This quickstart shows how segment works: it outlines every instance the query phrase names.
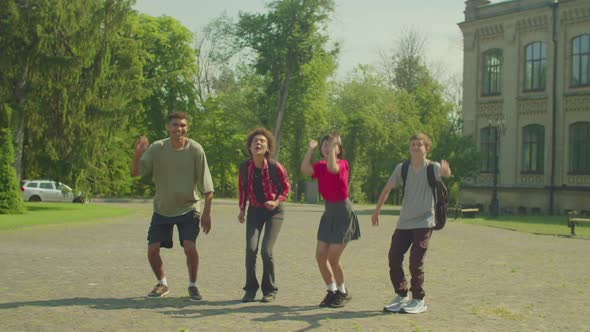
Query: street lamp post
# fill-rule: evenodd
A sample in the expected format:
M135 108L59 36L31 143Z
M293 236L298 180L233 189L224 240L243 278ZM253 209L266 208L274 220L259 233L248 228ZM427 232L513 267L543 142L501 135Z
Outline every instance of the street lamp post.
M493 183L492 197L489 208L491 217L498 217L499 213L500 206L498 196L498 178L499 166L498 162L499 158L499 147L500 131L503 132L504 126L503 120L497 120L493 121L489 121L488 126L490 132L493 127L494 148Z

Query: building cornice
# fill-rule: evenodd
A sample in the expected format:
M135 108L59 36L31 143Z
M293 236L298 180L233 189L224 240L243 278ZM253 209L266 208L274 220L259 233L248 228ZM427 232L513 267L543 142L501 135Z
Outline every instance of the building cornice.
M546 114L548 111L548 102L547 97L543 99L519 99L517 102L518 114L523 115L529 115Z
M537 16L527 17L517 20L516 26L516 30L520 32L531 31L538 31L542 30L544 31L549 30L550 26L550 17L547 15L541 15Z
M566 96L564 101L565 105L564 109L567 112L590 112L590 95L573 95L569 96Z
M504 27L502 23L498 24L495 24L487 25L480 27L476 29L476 36L480 39L494 39L503 37L504 33Z
M579 6L581 7L576 7L564 9L560 14L561 21L562 25L564 23L570 24L584 21L588 21L590 18L590 6Z
M503 107L503 99L495 99L497 100L484 101L480 101L477 107L478 113L478 117L482 119L495 120L501 120L503 117L502 109Z

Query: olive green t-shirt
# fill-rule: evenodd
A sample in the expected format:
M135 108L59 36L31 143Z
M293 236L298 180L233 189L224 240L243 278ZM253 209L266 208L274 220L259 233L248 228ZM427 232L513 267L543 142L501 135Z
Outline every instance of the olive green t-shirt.
M140 176L145 177L153 177L155 184L156 193L153 200L153 207L155 212L166 217L170 217L182 215L192 210L199 210L197 188L203 193L213 192L214 188L205 153L201 145L190 139L182 148L177 150L173 148L169 138L154 142L145 151L140 160Z

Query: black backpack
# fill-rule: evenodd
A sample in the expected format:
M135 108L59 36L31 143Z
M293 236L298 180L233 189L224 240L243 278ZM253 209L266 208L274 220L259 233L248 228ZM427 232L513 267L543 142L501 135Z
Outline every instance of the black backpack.
M433 195L435 204L435 230L440 230L444 227L446 223L448 203L448 191L446 187L442 181L437 181L434 173L434 169L433 164L429 162L427 168L427 172L428 182L432 190ZM401 173L403 181L403 190L405 195L405 187L407 176L408 170L410 165L410 161L405 161L402 165Z
M281 194L283 190L281 182L278 175L277 165L277 161L272 159L268 160L269 173L271 180L275 186L277 190L277 198ZM239 189L246 193L245 197L247 197L248 172L249 159L240 164L239 169L239 175L242 181L242 188Z

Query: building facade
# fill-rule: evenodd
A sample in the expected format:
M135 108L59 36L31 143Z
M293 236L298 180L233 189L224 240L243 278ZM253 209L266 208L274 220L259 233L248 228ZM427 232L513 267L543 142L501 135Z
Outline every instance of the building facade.
M562 214L568 210L590 210L590 0L514 0L493 3L487 0L467 0L465 11L465 21L459 24L464 40L463 94L464 134L473 136L483 154L479 175L462 183L461 199L463 204L477 204L486 211L493 212L495 203L500 213L549 213ZM492 198L497 195L496 204Z

